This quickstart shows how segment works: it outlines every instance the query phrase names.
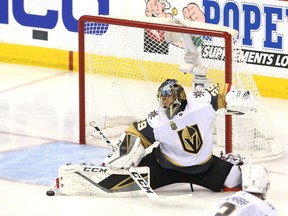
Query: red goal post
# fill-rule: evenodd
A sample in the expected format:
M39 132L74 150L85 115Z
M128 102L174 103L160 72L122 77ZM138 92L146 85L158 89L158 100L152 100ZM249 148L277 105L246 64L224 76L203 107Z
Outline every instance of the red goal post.
M172 22L168 19L141 17L82 16L79 21L79 142L84 145L93 130L88 122L98 122L99 128L103 131L108 128L112 128L112 132L104 133L108 138L114 136L115 129L118 124L128 125L134 120L139 120L155 107L156 95L156 87L167 78L174 78L191 91L193 75L181 73L179 66L184 63L185 46L181 43L167 42L165 37L167 32L193 35L193 40L200 57L200 65L208 69L207 77L214 83L222 82L231 83L237 88L249 89L260 104L260 96L252 76L245 66L238 40L238 32L230 28L216 25L182 20L180 25ZM262 123L254 123L260 119L258 115L241 118L222 114L222 118L217 126L216 145L222 147L224 152L247 153L251 158L261 159L282 154L283 150L273 136L273 144L270 134L266 134L265 126L263 132ZM273 130L269 121L265 119L264 124ZM140 88L133 87L132 91L126 92L134 85L144 85ZM248 128L244 130L240 127L248 124ZM148 95L147 99L142 99L143 95ZM155 102L150 105L150 100ZM95 132L92 139L96 138ZM257 127L261 124L261 130ZM259 115L262 115L262 108ZM277 146L276 150L272 145Z

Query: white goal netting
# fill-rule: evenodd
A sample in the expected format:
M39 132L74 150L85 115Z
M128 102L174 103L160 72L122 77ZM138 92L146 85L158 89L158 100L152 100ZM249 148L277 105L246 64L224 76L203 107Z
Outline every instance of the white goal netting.
M207 78L213 83L232 82L237 89L249 89L255 96L259 105L259 112L241 116L225 117L223 112L219 111L215 124L215 149L230 150L234 153L243 155L256 160L263 160L280 156L284 151L272 121L261 103L261 98L253 79L245 63L238 41L238 33L234 29L208 24L181 20L178 24L174 24L168 19L150 18L144 17L122 18L85 16L80 19L79 32L80 84L80 143L97 142L97 139L102 139L101 135L88 123L94 120L106 137L111 138L119 136L129 124L144 117L157 106L156 92L159 86L166 78L175 78L185 87L186 91L193 91L192 81L195 77L190 73L184 73L178 68L185 63L184 56L188 51L184 44L183 37L179 39L177 35L189 35L194 45L193 52L197 52L199 56L197 64L208 69ZM167 40L168 33L175 36L174 40ZM231 123L231 129L227 128L227 118Z

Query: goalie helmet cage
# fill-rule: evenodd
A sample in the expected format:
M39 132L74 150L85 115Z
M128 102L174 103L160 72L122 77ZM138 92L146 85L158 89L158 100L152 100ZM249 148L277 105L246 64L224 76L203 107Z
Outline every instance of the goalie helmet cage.
M187 48L179 38L179 34L190 35L194 45L189 52L198 52L199 56L198 62L203 67L208 69L207 78L211 79L212 83L231 83L238 89L249 89L255 97L259 106L258 112L240 116L223 115L219 112L215 133L217 137L215 146L223 149L223 152L238 154L260 161L282 156L284 150L275 130L272 120L262 107L260 95L254 81L245 64L245 56L241 51L238 39L238 32L233 29L217 25L182 20L175 23L175 19L142 17L85 16L79 19L79 136L79 144L87 144L97 136L91 137L93 128L89 122L93 121L108 138L119 136L131 122L144 118L157 106L156 92L160 84L167 78L177 79L187 92L192 91L192 84L193 74L180 72L179 66L185 64L184 58ZM124 125L117 133L117 127Z

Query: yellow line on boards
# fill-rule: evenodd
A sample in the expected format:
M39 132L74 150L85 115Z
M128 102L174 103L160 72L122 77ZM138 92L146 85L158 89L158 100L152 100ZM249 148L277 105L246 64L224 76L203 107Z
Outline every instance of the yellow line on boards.
M28 46L13 44L0 43L0 62L15 64L31 65L65 70L69 70L78 71L78 52L48 48L32 46ZM146 79L143 76L157 77L157 80L163 80L170 77L171 72L177 73L177 78L179 82L188 85L192 84L187 81L192 79L187 79L187 75L181 74L178 69L177 65L169 66L169 73L164 70L168 70L168 66L163 63L153 62L152 64L148 61L141 61L141 67L139 67L139 60L121 59L121 63L117 64L117 60L114 59L115 65L108 64L110 69L103 68L105 75L110 75L112 76L116 74L120 77L127 77L125 64L129 64L129 67L132 68L131 75L131 79ZM267 97L288 99L288 80L284 78L280 78L257 75L253 75L254 80L262 97ZM161 68L162 71L155 71L150 67L154 64L159 64L157 68ZM148 68L144 74L139 72L146 68ZM97 56L94 58L102 58ZM110 74L112 70L114 74Z

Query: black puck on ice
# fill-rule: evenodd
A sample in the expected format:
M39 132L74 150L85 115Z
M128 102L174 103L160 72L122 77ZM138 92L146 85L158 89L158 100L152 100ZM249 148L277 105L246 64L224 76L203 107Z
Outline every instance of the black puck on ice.
M56 193L52 190L48 190L47 192L46 190L46 195L49 196L54 196L55 194Z

